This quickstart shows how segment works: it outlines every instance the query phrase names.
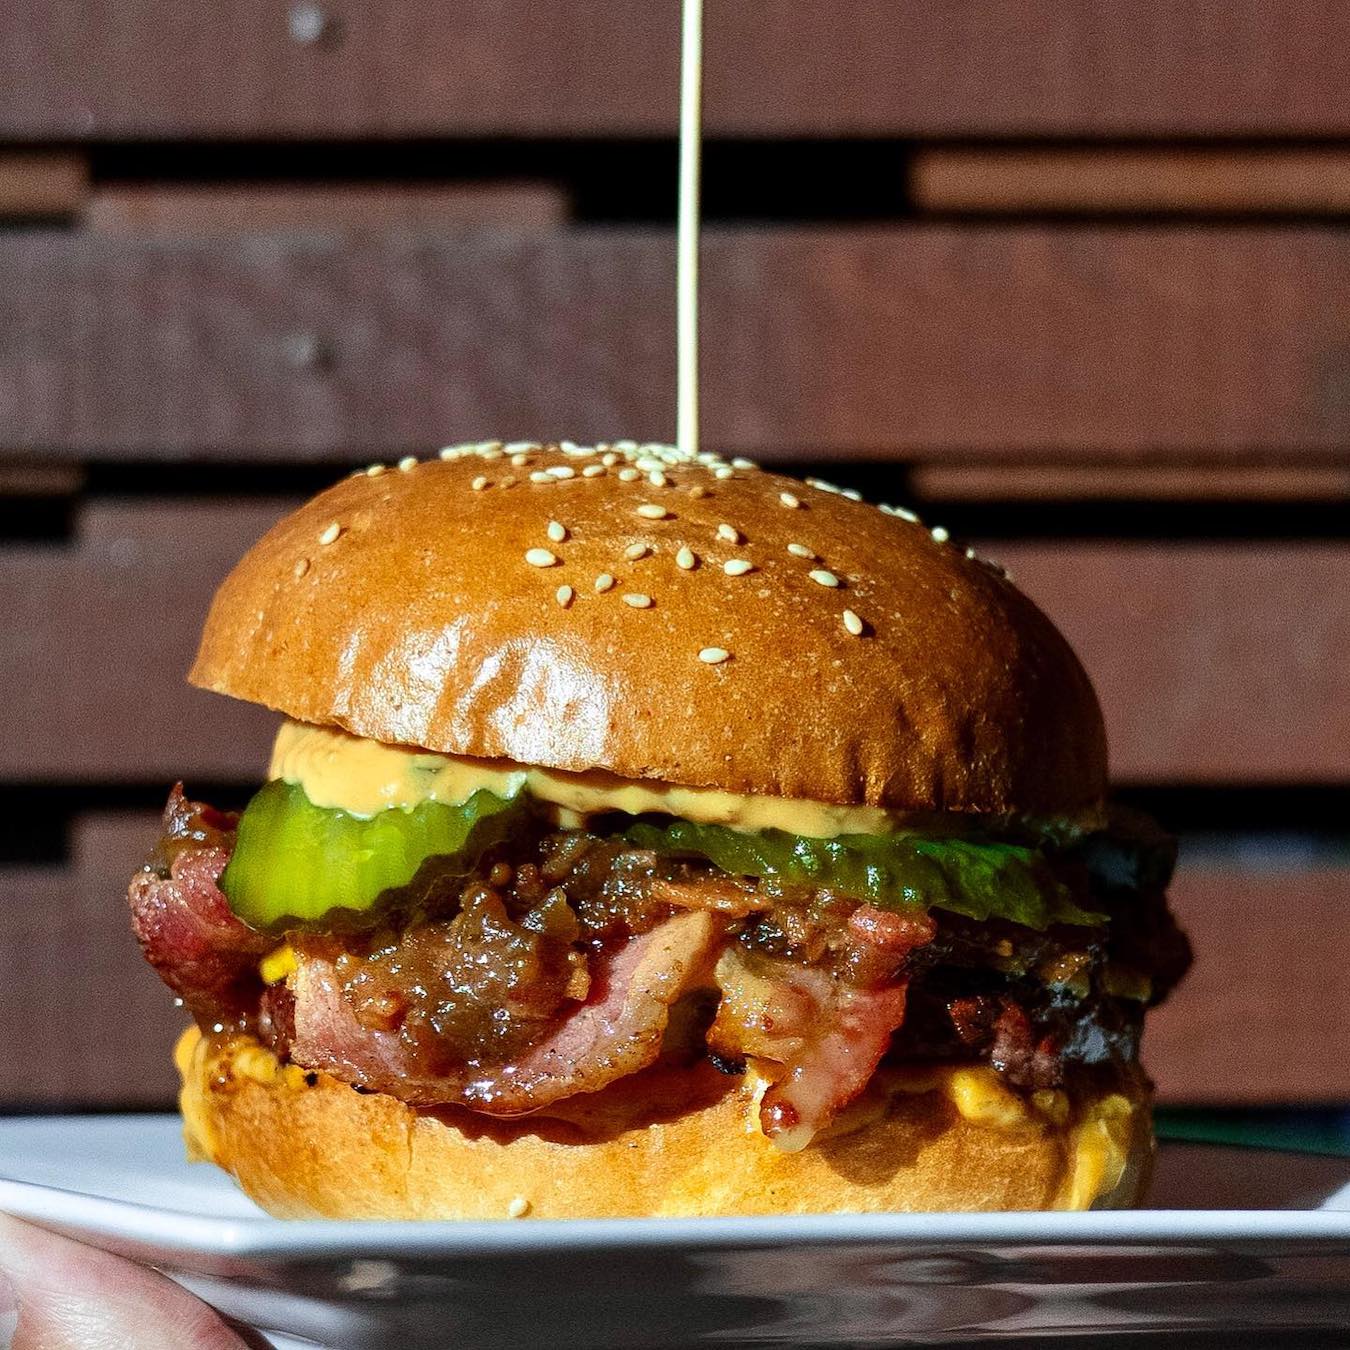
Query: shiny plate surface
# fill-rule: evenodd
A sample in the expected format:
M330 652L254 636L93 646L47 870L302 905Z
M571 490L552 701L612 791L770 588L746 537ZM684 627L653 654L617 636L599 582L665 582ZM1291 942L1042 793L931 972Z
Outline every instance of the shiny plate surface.
M1350 1159L1180 1143L1163 1144L1151 1210L1098 1214L828 1215L757 1219L412 1224L288 1222L268 1218L214 1168L185 1163L175 1116L0 1119L0 1209L166 1270L237 1320L329 1347L445 1346L659 1347L685 1345L1029 1345L1043 1341L1208 1346L1242 1331L1256 1337L1246 1345L1337 1346L1350 1323Z

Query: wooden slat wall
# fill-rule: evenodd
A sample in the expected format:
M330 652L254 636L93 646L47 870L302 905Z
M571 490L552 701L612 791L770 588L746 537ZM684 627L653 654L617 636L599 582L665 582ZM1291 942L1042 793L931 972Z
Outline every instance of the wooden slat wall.
M1171 1101L1348 1099L1346 962L1350 889L1350 526L1350 120L1342 70L1350 10L1250 0L929 3L708 0L705 437L723 450L780 461L832 461L828 476L909 501L1001 561L1068 633L1099 686L1119 779L1207 841L1180 870L1175 901L1199 949L1196 974L1150 1030L1151 1065ZM0 8L0 1106L159 1104L173 1089L165 1054L179 1019L128 937L121 893L154 827L148 804L178 775L242 796L263 765L273 717L187 689L182 680L213 585L295 495L358 462L478 437L668 438L673 425L673 240L665 200L641 174L674 172L676 7L637 0L462 0L170 6L167 0L123 0L117 5Z
M159 0L121 0L113 6L11 5L0 11L0 134L30 138L231 136L621 135L671 133L675 127L677 7L638 0L466 0L350 0L287 6L264 0L230 0L194 10L190 22ZM1172 0L1082 0L1070 6L1053 0L933 0L912 4L886 0L708 0L707 123L714 134L951 136L1010 135L1324 135L1350 132L1340 55L1350 40L1350 14L1334 3L1292 11L1282 0Z
M883 230L710 229L705 255L706 433L713 442L744 453L960 457L1034 453L1078 458L1283 456L1298 459L1339 454L1350 432L1350 245L1341 231L1162 228L1137 231L917 225ZM12 448L82 456L94 448L148 458L179 457L185 443L219 458L387 454L448 438L525 437L554 424L576 438L668 436L673 417L673 258L666 234L599 229L338 240L308 237L162 241L65 235L0 237L0 436Z

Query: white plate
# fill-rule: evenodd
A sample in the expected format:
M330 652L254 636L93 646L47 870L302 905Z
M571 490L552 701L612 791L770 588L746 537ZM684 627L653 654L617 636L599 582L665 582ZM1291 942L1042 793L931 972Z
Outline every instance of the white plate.
M988 1337L1005 1346L1038 1346L1047 1337L1161 1335L1158 1344L1219 1346L1239 1330L1276 1339L1244 1344L1337 1345L1350 1319L1350 1160L1180 1144L1164 1146L1153 1199L1167 1208L1108 1214L797 1216L778 1219L531 1222L440 1224L285 1222L266 1217L217 1170L184 1162L176 1117L0 1119L0 1209L165 1269L235 1319L332 1347L514 1346L655 1347L697 1343L769 1345L968 1344Z

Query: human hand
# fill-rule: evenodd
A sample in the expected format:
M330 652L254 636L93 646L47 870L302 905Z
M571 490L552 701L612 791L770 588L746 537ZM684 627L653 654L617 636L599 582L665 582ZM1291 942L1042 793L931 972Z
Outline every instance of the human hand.
M233 1328L215 1311L160 1273L0 1214L0 1350L186 1350L259 1350L269 1344L258 1334Z

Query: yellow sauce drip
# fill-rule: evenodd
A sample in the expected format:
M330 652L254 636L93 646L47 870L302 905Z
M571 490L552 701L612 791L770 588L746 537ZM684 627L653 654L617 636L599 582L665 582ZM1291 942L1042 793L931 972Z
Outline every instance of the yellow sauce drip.
M367 818L392 807L410 808L426 800L458 805L482 788L508 799L522 790L561 809L564 825L578 824L587 816L612 811L635 815L656 811L699 823L722 825L749 832L775 829L820 839L851 833L872 834L896 831L911 817L872 806L846 806L796 799L743 795L710 788L683 787L657 781L639 782L600 772L568 773L510 763L443 755L357 737L336 729L286 721L278 731L268 776L301 786L311 803Z

